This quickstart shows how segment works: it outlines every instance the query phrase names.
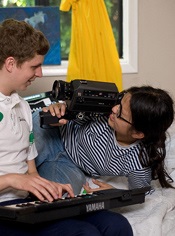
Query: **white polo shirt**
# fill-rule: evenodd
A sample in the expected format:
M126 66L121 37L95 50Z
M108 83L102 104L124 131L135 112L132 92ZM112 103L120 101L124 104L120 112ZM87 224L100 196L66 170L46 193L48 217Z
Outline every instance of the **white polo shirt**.
M19 173L23 174L28 171L28 167L26 161L34 159L37 155L37 151L34 143L32 121L32 117L30 108L27 102L16 93L14 93L10 96L5 96L0 92L0 175L11 173ZM0 192L0 202L14 199L27 197L28 193L24 191L19 191L12 189L7 189Z

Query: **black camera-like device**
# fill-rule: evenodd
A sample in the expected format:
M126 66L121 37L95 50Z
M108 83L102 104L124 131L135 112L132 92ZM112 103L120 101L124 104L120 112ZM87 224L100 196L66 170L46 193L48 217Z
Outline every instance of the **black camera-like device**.
M78 80L78 79L70 82L66 82L61 80L57 80L53 83L52 92L52 96L55 102L61 101L59 100L65 101L67 106L65 115L59 119L65 119L69 120L78 118L82 120L84 116L94 117L101 116L108 116L111 112L112 107L116 104L117 97L119 92L117 87L115 83L105 82L101 82L85 80ZM59 118L50 114L50 112L46 112L40 111L40 124L42 128L44 124L45 125L58 123Z

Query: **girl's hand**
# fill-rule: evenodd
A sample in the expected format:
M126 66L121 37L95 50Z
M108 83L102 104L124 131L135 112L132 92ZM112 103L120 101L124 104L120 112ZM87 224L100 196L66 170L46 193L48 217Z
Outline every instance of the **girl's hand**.
M91 188L89 185L89 183L86 183L86 185L83 185L84 189L89 193L91 193L97 191L109 189L114 188L112 185L102 182L96 179L92 179L92 182L98 186L97 188Z
M55 125L59 125L59 124L63 125L67 123L68 121L65 119L60 119L61 117L65 115L66 109L66 103L64 102L62 103L58 103L52 104L47 107L44 107L42 110L45 112L51 111L50 112L52 116L57 116L59 119L59 123L57 124L52 124Z

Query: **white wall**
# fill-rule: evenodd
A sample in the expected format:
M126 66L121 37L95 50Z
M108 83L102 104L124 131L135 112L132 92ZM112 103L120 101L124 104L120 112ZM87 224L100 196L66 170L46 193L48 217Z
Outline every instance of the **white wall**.
M139 4L138 25L139 23L138 34L138 74L123 74L123 82L124 88L130 87L132 85L138 85L147 84L160 87L170 91L175 98L175 0L138 0Z
M158 87L165 89L171 93L175 99L175 0L138 0L138 57L138 73L134 74L123 74L123 87L124 89L134 85L140 86L141 85L150 85ZM59 79L66 79L63 77L45 77L38 79L25 91L19 93L23 96L25 96L46 91L51 90L54 80Z

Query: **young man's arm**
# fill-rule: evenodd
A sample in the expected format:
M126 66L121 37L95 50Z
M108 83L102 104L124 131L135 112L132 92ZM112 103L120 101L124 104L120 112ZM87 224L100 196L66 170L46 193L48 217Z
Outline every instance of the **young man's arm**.
M61 198L63 194L63 193L68 192L68 194L72 197L74 197L74 194L72 188L70 184L62 184L47 180L39 176L39 175L36 168L35 161L33 160L31 160L27 162L28 164L28 175L31 176L31 185L32 188L30 192L31 192L40 199L44 197L46 199L50 201L52 201L55 199Z

